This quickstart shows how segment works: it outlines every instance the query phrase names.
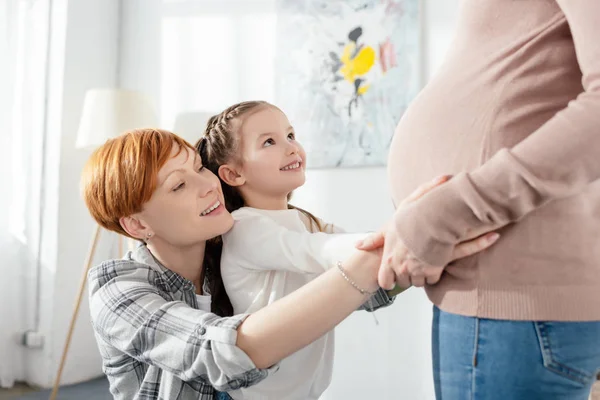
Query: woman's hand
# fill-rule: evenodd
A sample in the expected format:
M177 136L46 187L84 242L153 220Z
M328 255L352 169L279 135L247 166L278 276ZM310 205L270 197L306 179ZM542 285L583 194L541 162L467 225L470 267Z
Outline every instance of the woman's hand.
M379 285L385 289L392 290L396 284L405 289L411 285L420 287L426 284L434 284L438 282L446 266L433 266L426 264L414 257L409 250L398 236L394 226L390 223L380 231L373 234L357 244L357 249L372 250L384 246L382 261L379 271L378 278ZM492 232L468 241L462 242L455 246L451 261L470 256L488 248L497 241L500 236L496 233ZM432 182L422 185L406 199L402 202L401 206L414 202L451 178L446 176L437 179Z
M378 282L381 287L389 290L393 289L396 284L404 288L411 286L421 287L427 284L431 285L435 284L439 281L446 266L433 266L425 263L415 257L398 236L396 230L392 225L385 234L384 242L384 250L381 264L378 276ZM492 232L471 240L457 244L454 249L451 260L452 261L473 255L486 249L495 243L499 239L499 234Z

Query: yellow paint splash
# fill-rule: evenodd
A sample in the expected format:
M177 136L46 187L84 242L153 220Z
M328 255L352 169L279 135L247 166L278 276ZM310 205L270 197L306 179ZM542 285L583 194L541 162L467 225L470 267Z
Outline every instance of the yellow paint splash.
M353 59L351 56L355 51L356 45L353 41L345 46L340 60L343 64L340 70L340 72L346 81L353 83L358 76L365 75L375 64L376 53L372 47L368 46L363 47ZM359 88L359 95L364 93L368 90L369 85Z

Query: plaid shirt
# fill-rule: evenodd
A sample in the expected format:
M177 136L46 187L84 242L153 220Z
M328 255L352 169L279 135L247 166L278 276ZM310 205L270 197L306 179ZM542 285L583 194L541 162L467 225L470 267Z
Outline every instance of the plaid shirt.
M217 390L225 392L256 384L276 371L278 366L267 369L258 369L247 355L236 346L237 328L248 315L240 315L224 318L198 309L194 287L191 282L159 264L143 244L120 260L111 260L91 269L88 276L90 291L90 306L92 321L98 345L103 361L103 370L109 379L111 392L115 399L140 400L160 399L177 400L189 399L212 400ZM391 304L394 300L381 290L371 299L368 309L373 310Z

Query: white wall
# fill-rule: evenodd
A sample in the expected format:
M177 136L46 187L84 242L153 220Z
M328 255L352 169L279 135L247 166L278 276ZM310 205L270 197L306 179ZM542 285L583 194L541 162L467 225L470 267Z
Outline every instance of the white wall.
M424 48L424 74L427 81L433 75L442 63L446 52L451 43L456 26L458 15L460 0L421 0L424 19L423 30Z

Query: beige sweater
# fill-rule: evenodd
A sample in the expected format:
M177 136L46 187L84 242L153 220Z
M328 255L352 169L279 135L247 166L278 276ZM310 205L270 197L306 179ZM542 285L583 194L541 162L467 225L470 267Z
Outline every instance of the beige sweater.
M399 124L391 147L389 169L394 201L401 200L420 184L442 174L455 174L454 178L409 207L397 210L394 220L400 236L417 257L432 265L446 265L454 245L476 232L497 230L502 238L491 249L450 265L439 284L427 288L428 297L443 310L464 315L503 319L579 321L600 319L600 0L463 0L457 34L444 65L413 103Z

